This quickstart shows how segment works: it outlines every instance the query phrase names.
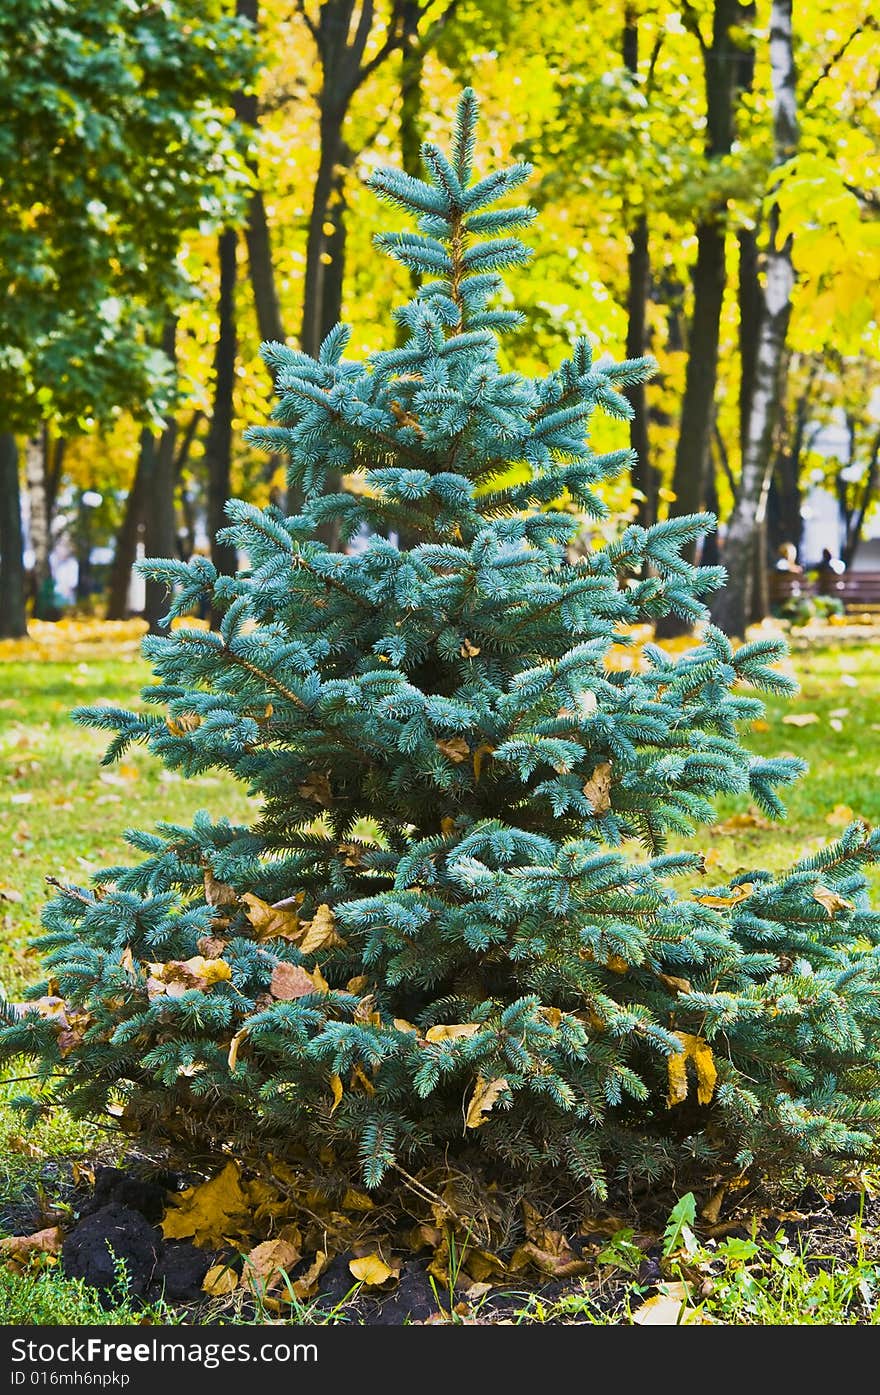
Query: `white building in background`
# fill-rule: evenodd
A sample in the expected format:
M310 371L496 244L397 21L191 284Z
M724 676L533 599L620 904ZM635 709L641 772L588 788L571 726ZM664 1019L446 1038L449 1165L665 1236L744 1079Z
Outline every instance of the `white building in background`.
M808 566L816 564L826 546L836 556L840 556L845 540L845 529L837 497L825 487L823 471L816 469L808 479L810 488L805 493L802 509L803 528L801 548L801 562ZM810 443L810 449L824 458L847 462L849 458L850 443L844 415L841 409L835 409L832 419L820 428ZM873 515L869 514L853 564L853 570L880 571L880 514L876 509ZM880 391L875 391L868 406L870 416L880 419ZM854 482L861 478L861 469L844 464L840 474Z

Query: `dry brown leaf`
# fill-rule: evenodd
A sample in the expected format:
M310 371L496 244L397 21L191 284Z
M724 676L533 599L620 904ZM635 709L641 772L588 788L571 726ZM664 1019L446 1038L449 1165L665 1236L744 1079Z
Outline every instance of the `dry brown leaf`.
M314 992L325 992L327 988L326 981L317 969L311 974L303 966L282 962L274 968L270 986L270 991L274 999L281 1001L292 1001Z
M251 893L247 893L240 898L247 907L246 915L254 931L254 936L260 943L275 937L281 937L293 941L297 940L301 932L300 920L296 910L280 909Z
M327 1267L330 1261L329 1253L318 1250L312 1263L308 1268L292 1285L293 1295L301 1301L311 1296L317 1288L319 1278Z
M590 777L583 786L583 791L592 806L594 815L600 816L611 808L612 766L610 762L605 762L596 766Z
M819 883L814 888L812 894L813 899L825 908L828 914L832 918L838 911L854 909L854 904L838 895L833 889Z
M460 737L436 740L435 745L439 751L454 763L458 764L463 762L469 758L471 754L467 741Z
M238 901L238 894L231 886L216 879L211 869L206 868L204 872L204 879L205 897L207 904L213 907L219 907L236 905Z
M720 1212L727 1190L727 1185L723 1184L714 1191L706 1203L701 1209L701 1217L710 1225L719 1224Z
M202 1284L202 1290L210 1296L215 1297L225 1296L232 1292L238 1287L239 1277L235 1270L224 1264L217 1264L208 1269Z
M672 975L668 975L664 973L658 973L657 977L662 982L665 987L675 994L682 993L690 993L692 990L692 986L689 980Z
M437 1043L469 1037L477 1033L480 1029L479 1024L469 1023L467 1024L443 1024L432 1027L425 1033L425 1038L428 1042Z
M377 1253L352 1260L349 1264L350 1271L354 1278L369 1286L379 1286L398 1276Z
M216 959L222 956L229 942L225 937L209 935L198 938L197 947L200 953L208 959Z
M59 1226L45 1228L26 1236L11 1236L0 1240L0 1257L7 1261L12 1261L18 1264L26 1264L34 1254L42 1254L57 1255L61 1250L63 1242L63 1233Z
M219 1246L238 1234L249 1224L251 1205L247 1194L242 1186L238 1165L231 1160L219 1174L209 1181L189 1188L173 1197L162 1221L162 1230L166 1239L192 1239L196 1245Z
M287 1235L268 1240L255 1246L246 1257L242 1274L241 1285L256 1295L264 1294L281 1285L284 1277L301 1259L301 1250L294 1236L294 1228L285 1228Z
M305 781L298 786L298 792L303 799L316 803L325 808L330 808L333 803L333 796L328 773L314 773Z
M488 1080L480 1074L477 1079L473 1094L468 1105L464 1127L474 1129L479 1127L486 1121L484 1116L489 1113L501 1095L509 1089L509 1081L503 1077Z
M477 656L481 651L479 647L474 645L468 638L465 638L461 646L460 651L461 656L465 658L472 658Z
M120 965L131 977L137 977L137 969L135 964L131 947L127 946L122 953L119 961Z
M713 1098L717 1076L717 1071L711 1047L702 1037L678 1031L673 1034L681 1041L682 1051L670 1055L667 1062L668 1078L668 1107L684 1102L687 1097L688 1090L686 1062L692 1060L697 1078L697 1096L699 1105L708 1105Z
M551 1025L554 1029L558 1029L562 1022L563 1014L561 1010L555 1007L541 1007L538 1010L540 1016Z
M346 991L354 995L362 996L370 983L369 975L357 975L346 982Z

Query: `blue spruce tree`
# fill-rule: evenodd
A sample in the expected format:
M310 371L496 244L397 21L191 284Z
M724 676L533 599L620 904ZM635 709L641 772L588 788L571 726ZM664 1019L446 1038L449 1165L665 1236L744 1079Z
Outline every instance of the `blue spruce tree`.
M745 689L791 692L780 641L766 637L736 649L712 626L679 658L647 645L642 665L618 672L605 659L630 626L672 613L698 622L723 573L684 562L681 548L713 525L706 514L623 530L617 540L580 557L571 546L580 513L604 515L597 486L631 466L628 451L596 456L586 442L591 414L630 415L622 388L649 375L650 361L595 361L587 338L542 379L500 370L497 339L521 317L493 307L503 269L528 257L515 232L534 216L506 199L530 174L525 164L474 178L475 96L463 93L450 153L425 145L426 183L387 169L370 179L376 193L415 217L419 231L383 234L378 246L424 280L398 315L403 345L360 361L344 357L350 330L337 326L314 359L278 343L263 347L280 395L273 426L250 431L250 441L290 458L289 481L306 502L294 517L231 500L226 536L250 562L236 577L217 576L208 560L149 562L145 572L173 592L172 618L206 602L224 617L217 632L185 626L144 643L158 682L144 691L153 715L99 707L76 715L114 733L107 761L137 740L185 776L222 768L263 801L253 828L200 814L191 826L128 834L141 861L101 872L90 889L64 887L46 909L42 944L48 975L27 1011L8 1011L0 1052L33 1056L46 1080L30 1111L61 1102L76 1115L99 1116L114 1102L149 1144L309 1158L320 1145L375 1186L391 1165L454 1155L491 1158L495 1168L565 1168L601 1196L610 1175L650 1178L697 1169L723 1179L748 1169L830 1168L869 1149L880 1109L877 1039L880 917L868 908L862 867L880 854L880 839L859 825L779 878L758 870L700 897L701 857L664 851L665 838L711 820L713 796L747 791L769 815L784 814L776 789L797 777L799 762L751 758L736 731L764 709ZM334 530L342 542L367 532L362 550L332 550L317 538Z

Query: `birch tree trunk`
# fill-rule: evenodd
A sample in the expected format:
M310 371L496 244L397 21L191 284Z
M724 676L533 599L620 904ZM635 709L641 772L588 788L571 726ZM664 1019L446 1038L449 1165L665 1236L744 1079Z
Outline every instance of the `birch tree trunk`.
M739 490L727 530L722 557L728 572L728 584L717 596L712 609L713 621L733 636L743 636L748 621L762 608L755 587L755 546L764 534L776 428L779 421L794 277L791 236L780 242L778 234L778 210L774 205L769 220L762 308ZM792 33L792 0L772 0L770 46L773 101L774 171L790 159L797 149L798 131Z
M46 470L45 451L47 443L45 433L27 440L25 448L25 481L28 500L30 544L34 554L33 579L33 593L35 603L39 605L40 589L50 573L50 526L46 482Z

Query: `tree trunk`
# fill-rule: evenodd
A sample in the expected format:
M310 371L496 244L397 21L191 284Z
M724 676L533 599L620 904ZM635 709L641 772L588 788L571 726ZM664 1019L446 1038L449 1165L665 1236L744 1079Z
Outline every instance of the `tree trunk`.
M32 589L35 607L38 603L42 587L50 576L50 556L51 546L46 479L46 451L49 445L45 428L39 436L28 439L25 446L25 478L28 500L30 546L34 554Z
M302 351L316 356L323 340L340 318L344 271L345 223L344 177L353 155L341 137L345 111L334 102L322 110L320 123L321 154L309 222L301 338Z
M176 480L174 450L177 431L176 421L171 416L158 442L153 442L150 460L150 504L145 513L145 549L147 557L169 558L178 556L174 500ZM161 633L160 619L167 609L168 595L164 585L148 580L145 589L144 618L148 621L151 633Z
M880 432L873 439L868 468L859 503L856 509L846 516L846 539L842 555L842 559L848 569L852 566L862 538L864 525L868 511L874 500L880 480Z
M138 459L134 477L129 491L121 524L117 532L114 557L110 572L107 608L107 618L111 620L122 620L128 616L128 600L132 570L137 554L137 544L144 512L144 504L148 489L151 466L151 454L153 447L153 438L149 430L143 429L140 436Z
M17 445L14 435L7 431L0 431L0 638L16 638L26 636L25 585L23 554L23 538Z
M741 229L737 236L738 248L738 287L740 378L739 403L739 440L741 461L744 455L748 436L749 414L754 388L758 341L761 319L762 299L758 265L757 233L751 229Z
M774 206L770 216L761 326L756 357L754 388L748 414L748 429L737 502L728 526L724 555L729 583L716 598L712 610L714 621L732 635L742 636L749 620L759 608L754 601L754 550L765 525L768 492L773 459L774 438L781 407L786 344L794 279L791 237L778 244L778 211ZM795 79L792 42L792 0L772 0L770 49L773 95L774 169L778 168L794 154L798 141Z
M726 200L722 199L704 213L697 227L697 256L693 274L693 307L689 334L685 385L673 473L671 515L678 516L700 511L704 502L703 484L706 477L714 416L721 312L726 281L725 247ZM741 51L735 47L730 32L747 10L736 0L714 0L712 43L705 44L691 11L686 20L694 30L703 54L706 101L706 155L710 166L729 154L733 143L735 94L743 76ZM657 634L669 637L686 632L691 627L671 615L657 624ZM684 556L692 562L696 556L696 544L684 549Z
M647 308L650 286L650 253L647 215L642 211L630 230L630 248L628 256L627 320L626 358L639 358L647 352ZM637 522L647 528L656 521L659 481L650 459L646 391L644 383L629 385L624 391L633 409L633 416L630 421L630 445L636 457L632 472L632 484L642 497L638 500ZM624 14L622 55L625 67L634 77L638 77L638 12L628 5Z
M237 341L235 310L235 295L237 264L237 232L228 228L219 235L218 248L220 269L219 314L219 333L215 349L214 368L215 379L212 417L205 448L205 458L208 475L208 529L211 539L211 558L218 571L224 574L235 574L238 560L233 546L218 541L216 534L226 523L224 508L230 493L233 403Z

